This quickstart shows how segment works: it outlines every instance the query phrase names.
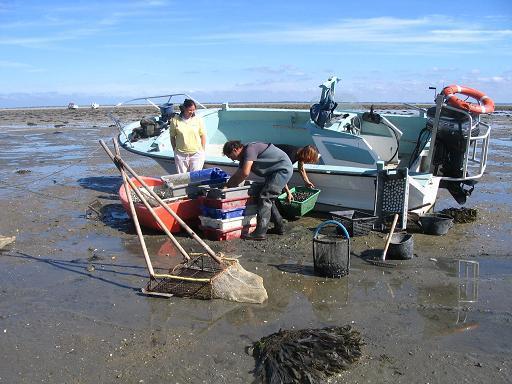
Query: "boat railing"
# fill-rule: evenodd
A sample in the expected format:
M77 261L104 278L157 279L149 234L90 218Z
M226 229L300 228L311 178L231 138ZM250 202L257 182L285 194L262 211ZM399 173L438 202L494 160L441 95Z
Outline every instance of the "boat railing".
M406 106L416 110L419 112L420 117L422 117L426 116L427 112L427 109L423 107L422 107L407 103L402 103Z
M173 98L187 98L193 100L196 104L196 105L202 109L206 109L208 108L193 98L189 95L185 93L176 93L174 94L161 95L157 96L141 97L132 99L116 104L112 110L107 114L113 121L120 133L126 136L126 134L123 130L123 123L120 117L115 114L118 113L120 107L127 106L146 106L148 105L160 110L160 105L173 103ZM160 102L154 102L158 100Z
M459 181L473 180L481 178L485 171L487 163L491 126L480 120L480 114L475 118L469 112L446 104L442 95L438 95L436 102L437 107L436 114L433 125L431 140L431 150L429 154L430 173L434 168L433 159L433 154L437 132L439 127L441 107L464 114L468 118L469 124L467 135L466 145L462 167L462 173L461 177L455 177L441 176L441 180L455 181ZM478 132L477 136L472 136L473 132ZM470 175L468 171L472 171Z

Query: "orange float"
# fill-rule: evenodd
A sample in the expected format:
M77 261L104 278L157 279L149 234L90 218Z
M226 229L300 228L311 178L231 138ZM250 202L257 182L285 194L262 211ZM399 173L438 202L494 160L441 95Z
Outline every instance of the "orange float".
M490 113L494 112L495 106L493 100L482 92L472 88L456 85L449 85L443 89L442 93L447 99L449 105L477 114ZM473 98L479 102L477 103L470 103L455 96L456 92Z

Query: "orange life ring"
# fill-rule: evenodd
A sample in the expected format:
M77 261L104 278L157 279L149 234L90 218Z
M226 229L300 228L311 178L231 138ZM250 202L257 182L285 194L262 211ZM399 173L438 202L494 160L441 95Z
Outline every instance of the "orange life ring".
M472 113L479 114L486 113L490 113L494 112L495 106L493 100L483 93L483 92L467 87L455 85L450 85L445 87L442 92L447 99L449 104L455 107L466 110ZM456 92L473 98L479 102L478 104L465 101L460 99L455 96Z

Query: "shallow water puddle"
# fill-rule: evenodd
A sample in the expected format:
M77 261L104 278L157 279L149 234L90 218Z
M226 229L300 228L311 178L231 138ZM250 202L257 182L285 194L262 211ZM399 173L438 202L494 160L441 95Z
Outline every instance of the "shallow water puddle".
M273 319L269 313L267 319L271 322L278 322L280 326L296 322L299 317L303 321L341 322L354 321L358 324L371 328L380 333L396 329L420 343L431 342L442 344L449 350L484 350L488 352L503 352L512 342L510 329L512 301L509 290L512 279L512 260L486 257L470 260L434 259L413 278L406 278L399 270L413 268L405 264L391 271L377 268L353 268L349 276L339 279L322 279L303 273L286 273L271 277L265 276L266 287L270 293L267 308L281 312L280 319ZM279 281L279 285L273 285L271 281ZM487 340L499 340L493 344ZM256 308L256 312L264 311Z
M421 319L423 337L427 339L433 337L439 338L438 342L455 349L464 348L482 350L489 352L503 352L512 341L512 335L509 331L510 323L512 316L510 310L512 303L509 292L512 275L512 260L501 258L479 258L471 260L439 260L435 265L447 275L447 281L436 286L424 288L419 288L417 312ZM484 342L489 339L498 341L492 344Z
M501 146L512 147L512 139L507 139L503 138L505 139L491 139L490 141L491 145L496 146Z

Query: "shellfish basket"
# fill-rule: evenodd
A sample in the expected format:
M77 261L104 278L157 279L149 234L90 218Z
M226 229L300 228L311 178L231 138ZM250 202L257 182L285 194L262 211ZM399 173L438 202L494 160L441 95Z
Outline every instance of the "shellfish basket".
M350 266L350 238L348 232L342 224L334 220L328 220L319 225L316 230L313 239L313 253L314 269L315 273L324 277L339 278L349 274ZM334 233L327 233L321 234L320 231L328 225L333 225L342 231L345 237L338 235L337 231L331 231Z
M290 202L287 201L287 194L283 193L278 196L278 203L281 209L282 213L290 217L298 216L302 216L314 209L317 200L321 190L306 187L302 187L298 186L290 189L292 196L296 196L300 194L302 198L301 200L293 200Z
M212 286L213 279L225 272L227 268L237 262L229 259L223 259L222 265L218 263L208 255L201 255L184 264L180 264L174 268L164 277L151 279L146 287L146 291L170 296L189 297L208 300L214 298Z
M377 187L376 214L379 219L379 224L383 224L386 218L395 214L399 214L399 219L397 223L397 228L406 229L409 192L409 177L407 168L402 169L383 170L378 172L377 179Z

